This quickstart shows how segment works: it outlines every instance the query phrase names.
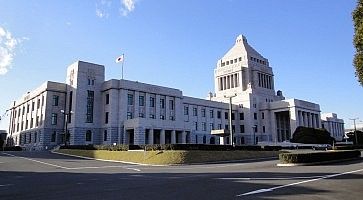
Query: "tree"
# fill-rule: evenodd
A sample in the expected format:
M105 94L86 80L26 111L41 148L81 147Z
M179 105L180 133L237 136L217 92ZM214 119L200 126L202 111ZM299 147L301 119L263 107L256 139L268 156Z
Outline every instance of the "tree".
M356 70L356 75L361 86L363 86L363 0L358 0L356 8L352 13L354 25L354 31L355 33L353 42L356 49L355 56L353 62L354 65Z

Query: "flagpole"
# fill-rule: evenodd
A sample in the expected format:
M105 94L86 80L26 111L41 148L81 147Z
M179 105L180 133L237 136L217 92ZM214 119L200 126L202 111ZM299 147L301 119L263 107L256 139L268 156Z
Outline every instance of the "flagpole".
M123 72L124 62L125 58L123 53L122 55L122 59L123 57L122 64L122 80L123 78Z

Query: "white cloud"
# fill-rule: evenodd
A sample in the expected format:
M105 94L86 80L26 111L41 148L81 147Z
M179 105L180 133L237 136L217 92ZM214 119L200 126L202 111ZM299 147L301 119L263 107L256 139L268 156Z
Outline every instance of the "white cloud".
M111 6L111 3L113 3L109 0L101 0L97 3L96 4L96 16L100 18L108 18L109 14L108 11Z
M126 16L135 9L135 6L136 0L121 0L121 2L122 6L120 10L122 15L125 16Z
M20 44L23 39L27 39L28 38L18 39L13 37L11 33L2 27L0 25L0 75L2 75L6 74L11 67L15 54L15 50L16 46Z

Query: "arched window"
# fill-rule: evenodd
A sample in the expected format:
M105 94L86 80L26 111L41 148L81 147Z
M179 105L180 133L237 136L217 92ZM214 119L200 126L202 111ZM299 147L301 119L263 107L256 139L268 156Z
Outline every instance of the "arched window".
M86 141L92 141L92 134L91 130L87 130L86 133Z
M212 137L210 139L210 144L215 144L215 139L216 138Z

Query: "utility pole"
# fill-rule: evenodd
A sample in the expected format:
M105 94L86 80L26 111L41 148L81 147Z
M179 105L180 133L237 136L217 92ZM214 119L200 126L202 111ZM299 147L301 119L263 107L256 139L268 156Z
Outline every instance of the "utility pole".
M356 120L360 119L358 118L353 118L348 120L352 120L354 124L354 132L356 143L357 146L358 144L358 139L356 129Z
M235 94L231 96L226 96L226 95L223 97L228 98L229 98L229 125L230 139L230 143L233 147L234 145L233 135L232 122L232 98L237 96L237 94Z

